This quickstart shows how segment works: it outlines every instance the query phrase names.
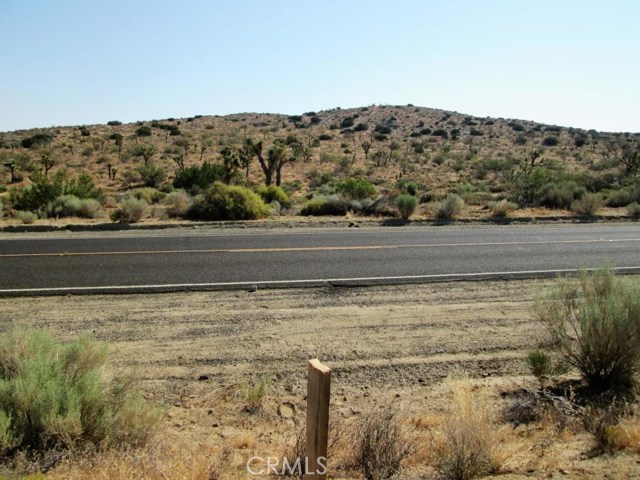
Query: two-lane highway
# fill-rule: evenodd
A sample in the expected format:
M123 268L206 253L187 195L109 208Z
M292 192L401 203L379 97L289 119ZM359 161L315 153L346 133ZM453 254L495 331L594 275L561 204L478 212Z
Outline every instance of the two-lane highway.
M290 285L395 283L464 278L487 278L493 276L531 276L610 264L625 272L640 272L640 226L636 224L599 224L595 225L387 228L262 231L252 233L188 230L178 229L159 232L129 232L0 235L0 295L99 292L156 291Z

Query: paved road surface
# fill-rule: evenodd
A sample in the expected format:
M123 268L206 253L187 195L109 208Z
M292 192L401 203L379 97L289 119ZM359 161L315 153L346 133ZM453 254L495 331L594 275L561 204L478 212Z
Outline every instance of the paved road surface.
M611 264L625 272L640 272L640 224L597 224L597 225L420 227L315 230L297 231L224 232L175 229L158 232L129 232L41 234L16 234L0 236L0 295L148 291L279 286L418 282L449 279L549 275L554 272Z

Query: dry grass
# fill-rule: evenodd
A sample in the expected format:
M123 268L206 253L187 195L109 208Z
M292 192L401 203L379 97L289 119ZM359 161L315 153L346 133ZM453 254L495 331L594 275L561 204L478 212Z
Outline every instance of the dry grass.
M484 392L474 392L467 378L461 377L449 380L453 396L452 402L439 436L435 438L434 451L438 470L444 478L452 480L465 480L488 474L499 469L504 461L504 455L497 447L498 429L495 421L496 413Z

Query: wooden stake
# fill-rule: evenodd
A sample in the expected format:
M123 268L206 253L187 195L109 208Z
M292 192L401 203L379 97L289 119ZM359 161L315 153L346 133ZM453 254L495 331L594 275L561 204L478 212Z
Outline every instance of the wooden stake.
M318 359L312 359L308 363L307 421L306 426L306 458L304 463L307 467L306 480L326 480L327 456L329 418L331 369L322 365Z

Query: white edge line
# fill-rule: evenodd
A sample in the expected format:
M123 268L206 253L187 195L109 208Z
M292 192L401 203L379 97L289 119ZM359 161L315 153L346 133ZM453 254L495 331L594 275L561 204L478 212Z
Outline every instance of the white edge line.
M185 290L191 288L241 287L273 285L305 285L328 284L342 282L348 282L410 280L425 280L451 277L456 278L468 278L507 275L533 275L546 274L573 273L583 270L594 270L598 267L593 268L513 271L494 272L460 273L402 276L372 277L360 277L324 279L290 280L258 281L227 282L211 283L173 284L138 285L106 286L71 287L31 288L19 289L0 289L0 294L19 293L75 292L92 291L113 291L176 289ZM629 267L615 267L613 271L640 270L640 266L631 266Z

